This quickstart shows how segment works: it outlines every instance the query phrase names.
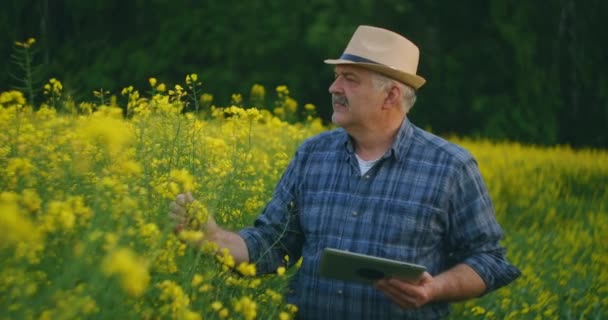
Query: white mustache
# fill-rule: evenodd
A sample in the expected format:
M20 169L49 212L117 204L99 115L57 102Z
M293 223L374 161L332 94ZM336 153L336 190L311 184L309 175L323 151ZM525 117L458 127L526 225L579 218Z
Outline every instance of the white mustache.
M332 95L332 104L340 104L345 106L348 107L348 101L346 97L342 95Z

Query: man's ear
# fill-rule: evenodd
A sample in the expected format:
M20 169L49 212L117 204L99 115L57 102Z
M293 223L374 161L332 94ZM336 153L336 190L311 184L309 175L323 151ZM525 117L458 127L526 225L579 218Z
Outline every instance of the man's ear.
M399 86L395 85L393 85L387 90L387 95L384 101L383 108L384 109L392 108L398 106L401 94Z

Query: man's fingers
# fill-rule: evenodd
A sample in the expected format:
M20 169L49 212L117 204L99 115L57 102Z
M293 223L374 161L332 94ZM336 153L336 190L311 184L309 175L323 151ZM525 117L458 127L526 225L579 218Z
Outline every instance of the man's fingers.
M389 280L383 280L376 283L376 288L383 292L385 295L402 308L407 309L416 308L420 307L420 306L415 297L408 295L408 291L404 291L404 285L399 286L393 283Z
M191 192L185 192L187 193L179 194L176 197L176 198L175 202L179 205L185 207L189 204L195 200L192 195Z
M402 308L408 308L409 306L407 302L408 301L404 301L401 293L391 286L387 284L382 284L384 285L378 285L377 288L382 291L385 296L386 296Z
M187 207L195 200L190 191L185 193L177 195L175 201L170 204L168 216L175 225L174 232L177 233L181 232L188 224L188 212Z
M181 225L185 224L186 220L186 218L185 216L169 212L169 218L174 224Z
M174 202L170 204L170 212L173 213L180 215L186 215L186 209L182 206Z
M171 220L176 221L180 221L185 219L184 215L179 214L174 212L169 212L169 214L168 215Z
M185 196L185 201L186 199L187 203L189 203L193 202L195 200L192 195L191 192L186 192L184 196Z
M184 194L178 194L176 197L175 203L176 203L181 206L185 207L187 204L186 195Z

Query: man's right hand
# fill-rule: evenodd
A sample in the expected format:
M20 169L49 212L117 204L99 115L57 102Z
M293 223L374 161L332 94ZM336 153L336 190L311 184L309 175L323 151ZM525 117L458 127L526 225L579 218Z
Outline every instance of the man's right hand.
M213 242L219 248L225 248L229 250L237 265L243 262L249 262L249 254L247 246L243 238L237 233L227 231L219 227L213 217L202 204L195 200L190 192L176 196L175 202L171 202L169 216L175 226L173 231L177 234L184 230L203 231L203 237L202 242L196 241L199 245L203 242Z
M170 207L169 218L175 224L174 231L176 234L186 229L192 228L191 222L195 219L192 212L188 212L196 201L190 192L177 195L175 201L171 203ZM212 238L219 228L211 214L207 214L206 221L198 221L201 223L197 229L204 232L206 238Z

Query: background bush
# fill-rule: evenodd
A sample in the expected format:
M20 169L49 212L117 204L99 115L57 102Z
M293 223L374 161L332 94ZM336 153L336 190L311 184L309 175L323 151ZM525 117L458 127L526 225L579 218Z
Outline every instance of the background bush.
M607 51L608 41L604 20L608 1L590 0L580 4L572 0L517 3L508 0L451 2L438 1L364 0L342 1L327 0L295 1L266 0L242 1L212 1L28 0L5 0L0 15L0 92L16 84L8 74L18 72L8 59L13 41L34 37L39 40L35 62L43 66L39 81L54 77L62 80L69 94L87 96L90 91L104 89L116 94L125 84L144 86L147 78L153 76L171 84L180 81L185 73L194 72L200 74L206 90L214 93L219 104L227 104L233 92L244 93L256 82L271 87L286 83L296 100L317 105L321 116L327 120L330 111L327 90L332 78L332 68L322 63L323 59L340 55L356 26L363 24L377 25L402 33L419 45L421 52L419 73L429 81L419 92L420 99L411 116L421 127L432 127L435 132L513 140L536 144L608 147L608 75L599 71L608 69Z

